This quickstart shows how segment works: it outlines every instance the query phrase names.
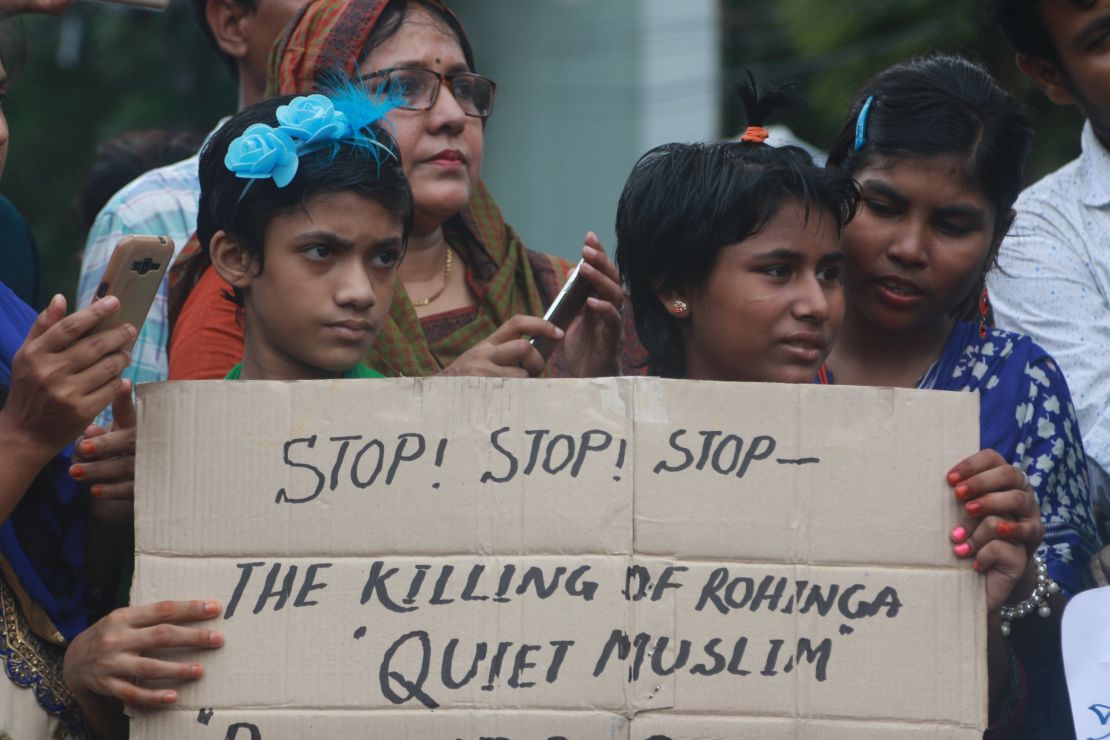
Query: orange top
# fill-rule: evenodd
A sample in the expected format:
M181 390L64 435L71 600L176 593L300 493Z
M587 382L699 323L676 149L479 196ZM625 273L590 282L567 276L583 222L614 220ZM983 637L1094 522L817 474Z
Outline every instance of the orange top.
M231 290L231 286L210 267L204 272L184 304L173 328L169 349L169 380L223 379L233 367L243 359L244 334L237 306L224 295Z

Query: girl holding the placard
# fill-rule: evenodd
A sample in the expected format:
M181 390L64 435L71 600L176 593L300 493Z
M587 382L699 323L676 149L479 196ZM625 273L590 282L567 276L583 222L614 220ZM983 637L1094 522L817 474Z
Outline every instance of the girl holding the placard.
M987 576L992 668L1000 671L1010 660L1023 669L1012 673L1014 691L992 682L992 717L1009 718L1021 737L1070 737L1070 718L1059 661L1059 619L1065 595L1080 588L1082 569L1098 546L1086 477L1086 464L1078 423L1064 376L1052 358L1028 337L990 328L985 277L1014 218L1012 205L1023 184L1024 165L1032 137L1032 124L1024 108L981 68L959 57L929 56L893 66L865 85L832 147L828 166L858 181L862 198L858 214L843 230L845 314L839 338L820 377L822 382L979 392L981 399L981 452L953 468L948 477L967 514L951 534L953 551Z
M622 194L617 219L617 257L633 302L639 336L649 351L651 373L667 377L735 381L812 382L816 376L832 380L822 363L832 350L833 367L840 356L833 343L846 310L840 268L858 259L853 234L873 218L866 185L862 205L852 180L857 170L817 169L800 149L767 147L763 125L768 109L785 100L781 91L761 95L752 85L744 95L751 125L738 142L709 145L669 145L652 150L637 163ZM1050 573L1060 575L1066 589L1077 579L1060 567L1070 554L1051 547L1051 571L1033 557L1043 538L1042 504L1054 511L1070 500L1080 515L1086 502L1081 448L1066 390L1054 367L1037 369L1061 406L1056 407L1042 394L1045 411L1056 408L1056 421L1031 407L1022 419L1045 432L1055 422L1059 431L1046 447L1023 436L1020 450L1059 455L1060 469L1053 477L1035 467L1042 458L1032 458L1032 483L1058 486L1039 502L1026 484L1026 473L1010 464L1014 458L992 448L1014 452L1019 442L1016 405L1008 409L1012 442L983 433L984 450L956 465L947 475L955 495L965 503L967 514L951 531L953 551L984 574L993 629L990 656L992 719L998 727L1017 724L1025 688L1021 670L1002 633L1026 610L1049 611ZM996 130L983 138L984 151L1024 152L1029 143L1021 141L1021 118L1001 118L1018 132L1018 140L990 150ZM1050 522L1050 534L1067 529L1078 559L1089 549L1084 528ZM918 118L944 132L942 103L934 101ZM1012 341L1017 350L1000 342L997 352L1003 359L1016 351L1028 356L1028 340ZM984 377L975 363L962 369L964 377ZM957 289L954 304L970 290L974 277L962 291ZM992 101L997 114L1004 117L1003 101ZM971 210L959 207L956 212L967 221ZM884 160L873 169L889 174ZM913 140L928 141L929 135L914 133ZM986 166L997 171L998 163L988 157ZM1064 470L1076 471L1076 481L1066 477ZM941 228L950 231L957 227L945 221ZM983 239L983 259L991 240Z

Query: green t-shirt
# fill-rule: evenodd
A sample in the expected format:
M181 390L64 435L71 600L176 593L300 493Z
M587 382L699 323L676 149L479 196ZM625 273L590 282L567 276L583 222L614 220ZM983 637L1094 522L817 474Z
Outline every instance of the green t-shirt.
M360 363L355 366L341 375L341 379L363 379L384 378L384 376L376 371ZM231 369L225 378L228 380L239 380L243 363L240 362Z

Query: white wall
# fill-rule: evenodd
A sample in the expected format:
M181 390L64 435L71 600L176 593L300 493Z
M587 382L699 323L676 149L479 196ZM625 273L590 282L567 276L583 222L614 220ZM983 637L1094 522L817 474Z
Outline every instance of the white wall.
M654 145L675 141L710 140L719 137L721 86L719 77L718 4L713 0L451 0L475 46L478 70L499 82L496 109L487 127L484 177L508 220L531 248L576 258L586 230L595 229L611 252L616 204L628 173L638 157Z

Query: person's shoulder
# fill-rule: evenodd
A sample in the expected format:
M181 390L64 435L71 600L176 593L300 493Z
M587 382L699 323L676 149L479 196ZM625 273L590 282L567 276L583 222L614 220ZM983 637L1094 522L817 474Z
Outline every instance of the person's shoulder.
M997 367L1004 366L1008 372L1021 372L1029 375L1043 386L1051 386L1062 374L1058 365L1049 352L1028 335L997 328L989 328L987 337L982 340L979 346L979 353L982 358L993 360Z
M351 377L358 379L384 379L386 376L376 370L369 367L361 363L359 363L351 372Z
M190 202L194 204L199 198L200 189L199 172L199 154L178 162L151 170L142 174L115 193L103 207L100 215L111 212L129 214L133 217Z
M25 219L16 207L7 197L0 195L0 216L7 219L14 219L19 221L25 223Z
M1026 211L1038 212L1048 205L1056 209L1079 204L1082 186L1081 169L1081 158L1076 158L1056 170L1045 175L1022 191L1014 205L1019 214Z

